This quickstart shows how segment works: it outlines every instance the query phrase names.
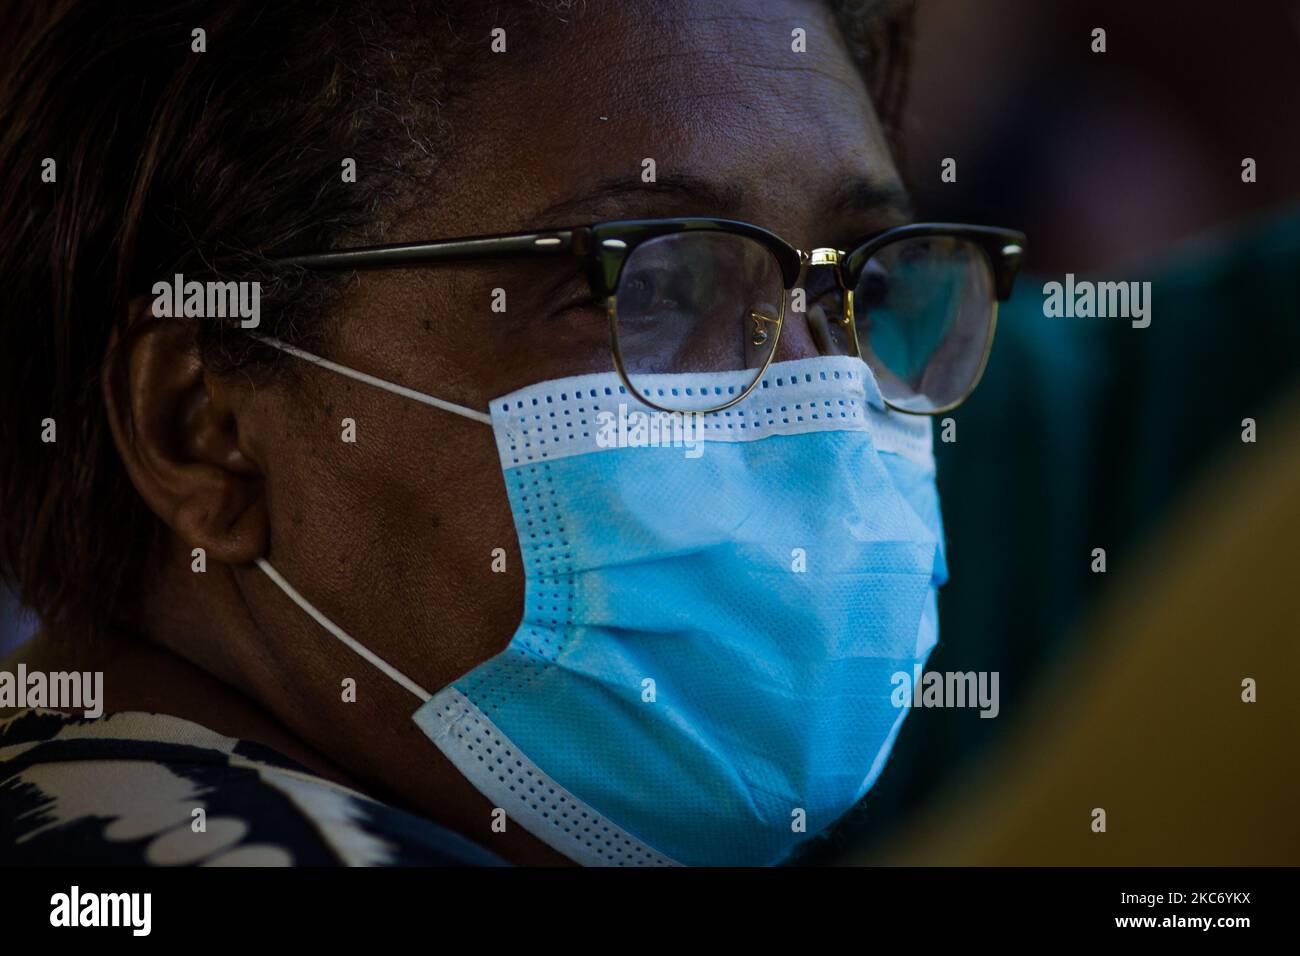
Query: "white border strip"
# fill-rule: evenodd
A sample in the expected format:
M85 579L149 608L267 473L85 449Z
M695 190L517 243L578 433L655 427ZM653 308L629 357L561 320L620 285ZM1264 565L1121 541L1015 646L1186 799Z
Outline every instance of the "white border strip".
M886 408L869 366L854 356L822 356L772 364L760 384L746 399L730 409L707 413L657 412L628 391L615 371L536 383L491 402L495 439L503 470L620 448L617 444L601 445L601 417L607 415L621 422L620 407L671 429L677 444L659 446L684 451L687 436L693 444L754 442L778 435L792 436L825 431L866 432L876 451L897 454L921 466L933 467L933 418L902 413ZM659 389L701 389L700 374L645 376ZM749 381L741 373L714 374L712 388L741 387Z
M658 852L591 807L544 772L516 745L467 697L452 685L442 690L414 715L415 722L463 775L488 799L537 838L575 862L588 867L615 867L620 863L586 845L583 839L566 834L554 814L546 815L532 807L516 788L512 790L509 782L503 782L478 749L471 750L461 724L478 722L487 733L494 736L513 752L512 762L518 760L541 786L551 789L576 810L588 814L593 826L604 829L633 851L622 854L627 863L656 866L681 866L676 861Z

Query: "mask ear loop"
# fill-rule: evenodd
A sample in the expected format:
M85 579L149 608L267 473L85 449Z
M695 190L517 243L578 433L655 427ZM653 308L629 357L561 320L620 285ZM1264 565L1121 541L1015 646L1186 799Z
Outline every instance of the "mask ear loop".
M289 345L275 338L258 335L250 335L260 342L303 360L364 383L451 413L490 425L492 420L489 414L442 400L426 394L367 374Z
M321 612L295 589L262 557L254 560L260 570L288 597L319 624L342 643L415 696L424 704L433 696L415 682L380 658L350 636Z
M258 557L254 563L277 587L317 623L343 644L412 694L423 703L431 699L430 693L354 639L307 600L264 558ZM253 334L253 338L266 345L344 376L393 393L491 426L492 420L488 414L449 402L367 374L289 345L275 338Z

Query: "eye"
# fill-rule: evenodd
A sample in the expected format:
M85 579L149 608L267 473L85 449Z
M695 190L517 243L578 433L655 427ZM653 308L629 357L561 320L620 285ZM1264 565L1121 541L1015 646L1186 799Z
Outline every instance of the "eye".
M676 308L679 304L674 273L668 270L641 268L620 282L618 293L620 301L624 303L629 311L648 312L652 309L669 310Z
M705 307L706 299L704 292L709 286L707 268L711 259L703 253L688 257L680 237L668 236L652 240L637 247L626 262L617 287L618 300L628 314L646 315L682 312Z

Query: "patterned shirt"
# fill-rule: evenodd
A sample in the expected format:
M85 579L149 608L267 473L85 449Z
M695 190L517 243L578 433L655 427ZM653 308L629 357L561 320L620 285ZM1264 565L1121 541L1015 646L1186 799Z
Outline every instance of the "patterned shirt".
M45 710L25 710L0 723L0 864L270 866L501 865L493 854L426 819L376 801L312 773L266 746L223 736L194 723L167 715L127 712L91 719Z

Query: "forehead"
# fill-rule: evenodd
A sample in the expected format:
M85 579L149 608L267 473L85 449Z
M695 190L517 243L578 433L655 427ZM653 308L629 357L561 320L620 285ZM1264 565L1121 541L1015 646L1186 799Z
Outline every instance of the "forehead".
M610 3L567 19L507 31L507 53L481 55L498 57L482 87L453 106L449 118L456 149L439 176L440 194L457 197L456 208L438 208L443 228L488 232L642 215L718 215L752 219L774 228L802 231L796 211L815 222L819 203L852 178L882 182L897 178L870 98L831 13L820 3L796 1ZM718 187L701 200L644 182L648 159L660 184L684 179ZM633 189L585 202L584 187L622 180ZM542 210L564 208L563 222L537 222Z

